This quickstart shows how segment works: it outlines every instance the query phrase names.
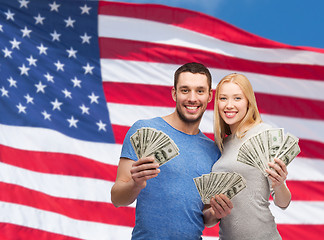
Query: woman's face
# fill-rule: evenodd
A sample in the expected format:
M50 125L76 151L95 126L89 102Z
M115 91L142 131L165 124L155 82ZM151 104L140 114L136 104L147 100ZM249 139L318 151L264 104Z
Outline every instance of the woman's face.
M245 116L247 112L248 106L248 101L240 87L236 84L231 82L225 82L220 88L218 99L217 98L218 104L218 109L221 117L224 121L230 128L232 133L234 132L242 120Z

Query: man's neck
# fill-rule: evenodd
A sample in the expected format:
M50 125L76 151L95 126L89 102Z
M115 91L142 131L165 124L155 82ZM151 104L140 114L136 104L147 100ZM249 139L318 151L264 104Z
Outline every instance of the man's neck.
M178 116L176 112L173 112L172 114L162 117L164 120L174 128L180 131L189 135L195 135L199 133L199 127L200 121L194 122L185 122Z

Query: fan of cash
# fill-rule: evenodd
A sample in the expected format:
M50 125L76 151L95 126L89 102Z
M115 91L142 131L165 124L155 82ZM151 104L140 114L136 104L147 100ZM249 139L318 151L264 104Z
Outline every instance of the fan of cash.
M244 163L260 169L265 176L269 176L264 169L269 169L268 162L274 162L274 158L280 158L287 166L300 152L300 148L298 144L299 139L292 134L288 133L284 136L284 132L282 128L275 128L266 130L258 134L253 136L245 141L240 148L239 151L237 160Z
M244 178L240 174L233 172L212 172L209 174L205 174L199 177L193 179L195 183L197 189L201 197L202 202L205 204L209 204L211 199L215 194L219 194L223 193L230 199L239 193L243 189L246 187L246 182Z
M134 149L138 159L149 156L154 155L155 159L159 164L160 166L167 162L178 155L179 155L179 150L177 146L174 142L168 135L161 131L148 127L144 127L137 130L130 138L131 143Z

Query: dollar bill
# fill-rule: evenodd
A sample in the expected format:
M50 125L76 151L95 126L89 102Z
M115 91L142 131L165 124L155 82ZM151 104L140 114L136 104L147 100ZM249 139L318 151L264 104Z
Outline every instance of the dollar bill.
M223 193L231 199L246 187L246 182L244 178L240 174L233 172L212 172L209 174L205 174L199 177L193 179L201 199L204 204L209 204L211 198L218 194Z
M275 128L273 129L269 129L255 135L246 140L241 146L237 156L237 160L250 166L258 168L265 176L269 176L265 170L269 168L268 162L273 162L274 158L278 158L282 160L287 165L300 153L300 149L298 145L299 139L293 135L288 132L285 136L283 128Z
M148 127L144 127L137 130L130 138L130 140L138 159L149 156L154 156L155 160L159 163L160 166L164 164L173 158L179 155L179 150L177 146L174 142L168 135L161 131Z

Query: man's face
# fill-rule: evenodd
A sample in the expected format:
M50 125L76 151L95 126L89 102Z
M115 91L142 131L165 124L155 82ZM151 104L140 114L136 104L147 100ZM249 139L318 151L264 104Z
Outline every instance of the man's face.
M173 88L172 93L173 98L176 102L176 110L181 120L187 123L195 123L200 121L207 107L207 105L212 99L212 93L208 86L207 76L199 73L194 74L189 72L184 72L179 75L177 86L177 90Z

